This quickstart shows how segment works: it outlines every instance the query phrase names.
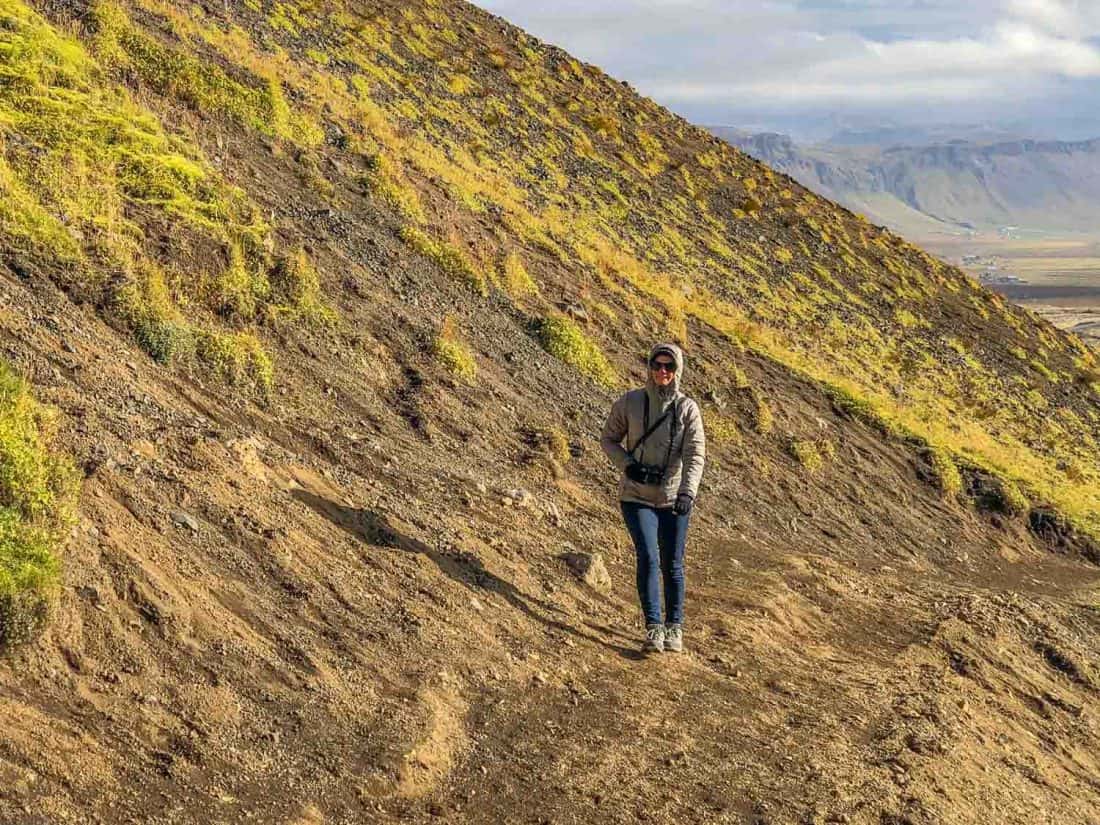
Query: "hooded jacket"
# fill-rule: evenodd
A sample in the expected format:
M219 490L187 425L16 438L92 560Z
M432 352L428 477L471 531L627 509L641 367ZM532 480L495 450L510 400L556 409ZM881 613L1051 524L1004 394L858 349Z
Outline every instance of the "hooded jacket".
M684 369L684 355L676 344L662 343L653 347L647 359L647 379L645 387L629 391L614 402L601 435L601 447L621 474L619 486L619 500L644 504L659 508L671 507L680 493L697 496L705 461L705 437L700 409L695 401L679 391ZM635 446L646 430L646 404L649 408L649 423L654 425L670 406L675 405L675 424L671 415L633 453L633 457L643 464L665 466L667 455L668 463L664 483L659 485L642 485L626 477L625 470L630 460L628 451ZM659 387L654 383L648 364L656 355L664 353L676 362L676 372L672 382L666 387Z

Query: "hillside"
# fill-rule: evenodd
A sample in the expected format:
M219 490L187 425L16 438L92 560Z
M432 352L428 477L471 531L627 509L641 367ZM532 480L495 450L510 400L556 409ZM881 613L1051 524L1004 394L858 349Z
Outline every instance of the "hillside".
M1089 821L1097 807L1100 562L1100 371L1087 347L938 261L637 96L630 88L462 2L101 3L0 1L0 355L24 380L4 375L0 458L5 493L0 586L0 822L13 822L818 822L883 823ZM672 337L688 352L687 390L704 406L711 456L689 546L688 656L639 662L632 559L596 434L615 394L641 380L648 343ZM611 584L579 582L562 556L600 552Z
M1100 140L1070 142L1018 140L983 143L956 141L927 145L889 147L801 146L782 135L766 134L751 135L728 129L715 129L715 133L806 186L911 237L927 238L930 233L957 235L964 230L990 231L1006 228L1064 234L1095 231L1095 215L1100 202Z

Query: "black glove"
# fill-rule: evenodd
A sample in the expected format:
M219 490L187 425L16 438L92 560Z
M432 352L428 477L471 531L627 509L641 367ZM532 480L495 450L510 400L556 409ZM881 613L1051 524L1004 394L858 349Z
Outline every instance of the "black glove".
M693 496L687 493L679 493L673 507L673 512L677 515L682 516L686 516L690 514L693 508L694 501Z
M632 458L625 468L625 475L631 480L640 484L644 484L645 480L642 474L642 468L640 463L636 460Z

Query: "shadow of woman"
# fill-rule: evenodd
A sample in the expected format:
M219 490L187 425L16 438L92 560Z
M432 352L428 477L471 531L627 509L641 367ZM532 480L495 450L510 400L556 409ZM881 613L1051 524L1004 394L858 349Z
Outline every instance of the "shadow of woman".
M441 552L418 540L397 532L384 516L365 509L347 507L304 489L299 488L292 491L292 495L329 521L366 544L424 556L432 561L445 576L473 591L488 591L498 593L514 608L547 627L605 647L630 660L639 660L645 657L640 652L618 645L584 632L549 615L562 612L558 608L523 593L511 583L488 571L475 555L462 551L452 554Z

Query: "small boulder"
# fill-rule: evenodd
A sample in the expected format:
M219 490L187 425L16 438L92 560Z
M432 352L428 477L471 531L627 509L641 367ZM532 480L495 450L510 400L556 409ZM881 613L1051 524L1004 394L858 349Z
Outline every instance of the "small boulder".
M171 514L171 519L176 525L190 530L194 533L198 533L200 529L199 521L188 513L183 511L176 511Z
M527 507L534 503L534 496L526 490L521 488L516 488L508 491L503 495L508 499L517 507Z
M563 558L570 569L579 579L600 593L609 593L612 585L611 578L601 554L597 553L592 554L575 552L570 552L563 555Z

